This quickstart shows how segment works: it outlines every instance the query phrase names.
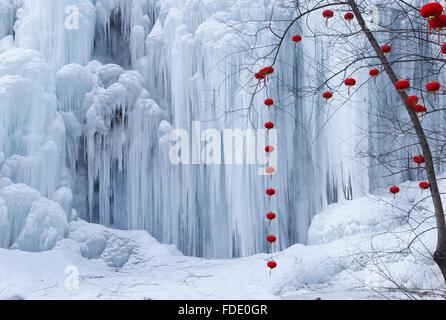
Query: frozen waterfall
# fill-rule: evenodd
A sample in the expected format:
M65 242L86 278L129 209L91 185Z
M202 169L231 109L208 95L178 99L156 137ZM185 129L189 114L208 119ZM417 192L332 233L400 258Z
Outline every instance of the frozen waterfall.
M175 244L184 254L211 257L245 256L269 250L264 240L267 230L264 217L269 208L263 192L269 178L260 175L257 165L175 165L169 161L170 133L178 127L192 133L193 121L199 121L202 129L260 129L265 121L274 119L278 130L278 170L271 182L279 192L271 204L279 219L272 229L279 238L278 250L299 242L305 243L311 218L329 203L351 199L385 185L381 169L371 166L369 157L358 157L358 149L365 151L383 148L382 143L365 139L366 129L381 123L379 118L369 116L368 108L388 96L375 97L364 87L350 97L343 91L328 106L318 93L300 94L289 88L312 88L330 76L330 69L340 63L347 53L331 46L323 36L296 47L290 41L285 43L277 59L275 76L270 79L268 88L255 95L252 108L248 108L252 98L253 72L272 62L263 58L276 40L270 32L255 33L270 20L269 14L274 10L273 28L282 31L294 14L294 10L275 5L275 1L263 0L0 0L0 115L0 246L36 251L48 249L67 232L66 222L77 217L117 228L146 230L162 242ZM261 101L268 96L276 98L279 107L272 111L264 108ZM12 191L17 189L18 204L10 200ZM372 85L385 87L387 83L383 80ZM297 24L292 31L306 32Z

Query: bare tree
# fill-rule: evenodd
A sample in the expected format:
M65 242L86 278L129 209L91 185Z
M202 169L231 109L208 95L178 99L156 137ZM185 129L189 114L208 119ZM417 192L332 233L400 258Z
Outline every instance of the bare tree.
M261 58L272 58L275 65L284 42L290 39L290 32L295 24L305 23L305 19L323 9L336 8L343 12L348 11L354 14L359 29L353 30L347 34L336 32L324 36L347 40L349 37L361 35L366 38L368 43L372 50L363 50L359 47L353 48L357 51L356 58L352 61L346 61L344 66L332 76L334 77L343 74L348 74L349 70L359 61L366 61L367 66L381 67L393 86L400 80L394 67L397 63L401 64L408 63L429 63L432 67L432 72L440 73L446 61L440 57L411 51L404 52L394 60L390 60L382 49L382 44L378 42L377 34L384 34L403 37L428 46L442 46L433 41L427 36L430 32L426 26L428 21L419 16L419 8L411 3L403 0L391 1L374 1L381 10L398 10L398 14L408 20L411 27L406 29L399 28L395 29L390 25L381 26L375 30L369 27L364 16L369 15L368 9L371 2L366 0L321 1L297 0L292 3L296 12L295 19L289 22L288 27L280 32L270 28L272 33L279 39L267 56ZM401 125L400 132L410 134L411 130L416 138L413 144L418 146L421 150L424 158L424 170L430 187L436 225L437 239L436 249L433 255L433 259L439 267L446 283L446 226L443 205L438 183L436 162L440 163L442 161L440 157L446 144L445 133L424 128L418 114L414 109L412 105L407 103L409 96L406 90L397 90L400 98L400 103L404 106L410 121ZM315 88L307 88L298 92L298 98L318 92L323 88L329 85L330 78ZM433 155L433 146L439 155L437 161ZM446 25L433 27L438 33ZM445 112L440 107L430 112ZM427 82L427 78L417 80ZM316 30L312 36L317 37ZM420 29L423 36L419 37ZM355 46L351 41L350 46ZM411 128L406 128L409 123Z

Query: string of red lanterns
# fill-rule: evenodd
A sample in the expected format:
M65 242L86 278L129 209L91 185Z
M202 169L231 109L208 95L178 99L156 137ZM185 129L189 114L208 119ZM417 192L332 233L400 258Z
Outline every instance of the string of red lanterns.
M255 74L255 78L260 81L265 79L265 87L267 84L268 76L275 72L274 67L264 67ZM272 197L276 195L277 191L273 187L269 187L265 190L265 194L268 198L268 205L270 205ZM266 213L265 217L268 222L268 226L272 224L270 223L277 218L277 214L271 211ZM272 246L277 240L277 236L271 234L266 237L267 244L271 247L271 253L272 251ZM269 137L270 130L275 129L275 123L272 121L268 121L264 123L265 130L267 128L267 137ZM277 262L271 257L267 264L271 274L273 269L277 268ZM265 106L269 108L274 106L275 102L273 98L267 97L263 102ZM270 165L265 168L265 174L272 176L276 172L276 168ZM269 158L271 153L275 151L275 147L271 145L267 145L265 148L269 164ZM296 45L302 41L302 36L296 34L291 37L291 39Z

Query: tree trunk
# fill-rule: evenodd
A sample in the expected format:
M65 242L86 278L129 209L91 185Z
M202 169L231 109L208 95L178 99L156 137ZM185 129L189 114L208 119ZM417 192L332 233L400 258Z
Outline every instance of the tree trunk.
M435 252L433 258L439 267L446 283L446 228L444 212L442 201L437 182L432 155L429 144L424 131L417 115L411 107L406 104L408 96L405 91L398 91L406 110L409 115L419 141L425 160L425 167L428 181L431 187L432 199L435 213L437 228L437 243ZM359 24L382 64L387 75L393 84L399 80L387 58L380 50L380 45L372 32L368 28L355 0L347 0L348 3L356 17Z

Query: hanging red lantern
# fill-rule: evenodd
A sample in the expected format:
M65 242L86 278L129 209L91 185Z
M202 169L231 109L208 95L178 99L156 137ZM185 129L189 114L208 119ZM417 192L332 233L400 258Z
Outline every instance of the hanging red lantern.
M442 47L441 45L441 52L442 54L446 54L446 43L443 43Z
M424 163L425 161L425 157L422 155L415 155L412 159L415 163L419 165Z
M410 81L408 80L397 80L394 85L396 90L401 91L403 91L409 88L410 86Z
M275 150L274 146L269 145L265 147L265 152L267 153L271 153Z
M261 80L265 79L265 76L264 75L260 73L256 73L255 76L256 79L260 81Z
M377 77L380 73L380 71L376 68L372 68L371 70L370 68L369 75L372 77Z
M344 80L344 84L348 87L348 93L350 96L350 88L356 85L356 80L353 78L348 78Z
M268 66L261 69L255 74L255 78L260 81L266 79L268 75L272 74L276 71L275 70L272 66Z
M413 108L414 112L419 113L425 113L427 110L425 106L418 104L414 105Z
M322 13L322 15L323 17L328 19L333 17L334 16L334 12L332 10L326 9L328 10L324 10Z
M273 260L272 260L267 263L267 267L271 269L275 269L277 267L277 263Z
M328 20L334 16L334 12L331 10L325 10L322 12L322 16L326 19L326 25L328 25Z
M269 130L269 129L273 129L275 126L273 122L269 121L265 123L264 127Z
M430 188L430 184L426 181L423 181L419 183L419 185L420 189L425 190Z
M407 106L412 107L416 105L419 101L419 98L417 96L411 95L413 96L409 96L406 102L407 104Z
M346 12L344 15L344 19L348 21L352 21L355 17L356 16L352 13L354 12Z
M300 35L296 34L292 36L292 40L293 42L298 43L302 41L302 37Z
M272 212L270 212L266 214L266 219L270 221L274 220L275 218L276 220L276 214Z
M441 86L439 82L433 81L434 82L430 82L426 84L426 90L429 92L436 92L440 90Z
M269 107L274 105L274 100L270 98L268 98L264 100L264 104Z
M431 33L433 28L438 34L438 44L440 44L441 39L441 35L440 33L442 29L446 27L446 15L442 14L433 18L428 21L429 33Z
M431 2L424 5L420 8L420 15L424 18L431 19L438 16L442 14L443 10L443 8L441 4L436 2Z
M268 196L274 196L276 194L276 190L273 188L267 188L269 189L265 189L267 190L265 191Z
M442 14L433 18L428 21L428 25L430 29L435 29L433 30L439 31L444 28L446 27L446 15Z
M272 166L270 166L266 168L265 171L266 173L271 175L275 173L275 168Z
M272 74L276 71L275 70L272 66L269 66L265 67L261 69L260 68L259 74L266 75L264 76Z
M385 54L390 53L392 50L392 46L388 44L384 44L386 45L383 45L380 49L381 52Z
M392 186L389 188L389 192L393 194L394 196L400 192L400 188L397 186Z
M329 91L325 91L322 96L323 96L324 99L327 100L331 99L333 97L333 93Z
M267 242L269 242L271 244L276 242L277 240L277 238L273 235L268 235L266 238Z

